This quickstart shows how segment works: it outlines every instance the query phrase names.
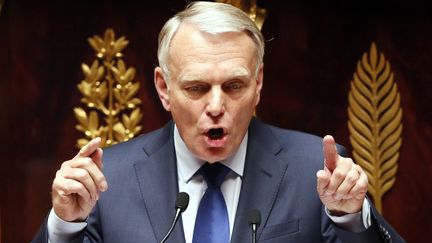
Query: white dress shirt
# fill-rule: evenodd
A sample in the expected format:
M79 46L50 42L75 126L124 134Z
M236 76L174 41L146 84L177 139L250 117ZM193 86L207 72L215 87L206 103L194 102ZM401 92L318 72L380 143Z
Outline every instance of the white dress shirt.
M178 185L180 192L187 192L190 196L189 206L182 215L183 227L186 243L192 243L195 220L201 198L204 194L207 187L206 183L202 176L195 174L205 162L199 159L190 152L181 137L176 126L174 128L174 143L177 162ZM233 230L235 216L239 199L247 148L248 134L247 132L237 151L224 161L219 161L231 169L221 186L221 190L226 202L229 219L230 229L230 238ZM87 222L67 222L61 219L55 214L54 210L51 210L47 224L49 239L49 243L60 243L69 242L76 234L87 226ZM362 211L354 214L350 214L338 217L330 215L326 208L326 212L330 219L340 227L355 232L360 232L370 227L371 223L369 202L365 199L363 205Z
M187 192L190 196L189 206L182 215L183 226L186 243L192 243L193 234L196 216L200 201L207 188L207 184L201 175L195 175L195 173L207 162L199 159L190 152L180 135L176 126L174 127L174 143L177 161L179 191ZM234 220L239 199L245 160L248 137L248 133L247 132L238 149L232 156L221 162L232 170L230 171L221 185L221 190L225 200L229 217L230 233L230 237L231 237L234 224Z

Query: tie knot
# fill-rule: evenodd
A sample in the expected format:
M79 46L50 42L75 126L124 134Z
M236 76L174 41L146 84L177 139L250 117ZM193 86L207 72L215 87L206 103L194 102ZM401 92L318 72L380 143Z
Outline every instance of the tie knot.
M225 177L230 170L230 169L221 163L217 162L212 164L208 163L207 163L200 168L200 173L203 177L209 187L220 187Z

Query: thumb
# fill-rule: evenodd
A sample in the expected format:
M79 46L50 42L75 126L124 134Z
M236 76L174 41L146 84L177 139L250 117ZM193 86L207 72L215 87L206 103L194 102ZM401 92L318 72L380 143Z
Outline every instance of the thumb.
M339 156L336 148L336 144L334 139L331 135L326 135L323 139L323 147L324 163L324 167L328 169L331 173L336 167L336 166Z
M93 139L83 147L82 147L78 153L75 157L76 158L90 157L101 145L101 138L99 137L97 137Z

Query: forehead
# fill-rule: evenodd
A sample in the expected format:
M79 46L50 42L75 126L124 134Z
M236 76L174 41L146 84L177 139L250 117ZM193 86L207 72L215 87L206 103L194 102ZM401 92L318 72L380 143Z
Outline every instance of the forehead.
M216 75L209 75L209 73L204 69L185 69L178 77L177 75L177 80L181 82L187 82L210 79L208 78ZM222 75L218 75L219 78L230 79L237 79L250 78L251 76L251 72L247 69L243 67L239 66L241 67L233 67Z
M179 75L188 73L202 69L211 69L217 68L221 70L228 70L234 75L249 75L256 65L256 46L252 39L244 32L229 32L217 34L211 34L200 31L193 24L182 23L172 40L168 60L170 71Z

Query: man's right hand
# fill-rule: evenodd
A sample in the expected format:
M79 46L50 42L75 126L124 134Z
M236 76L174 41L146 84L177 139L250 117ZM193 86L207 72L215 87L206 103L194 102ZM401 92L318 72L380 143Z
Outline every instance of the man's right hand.
M100 192L106 191L108 187L106 180L102 172L102 149L100 148L101 142L101 138L95 138L82 148L76 156L71 160L65 161L57 172L52 187L52 198L53 208L57 216L66 221L81 221L85 220L96 203L99 198Z

